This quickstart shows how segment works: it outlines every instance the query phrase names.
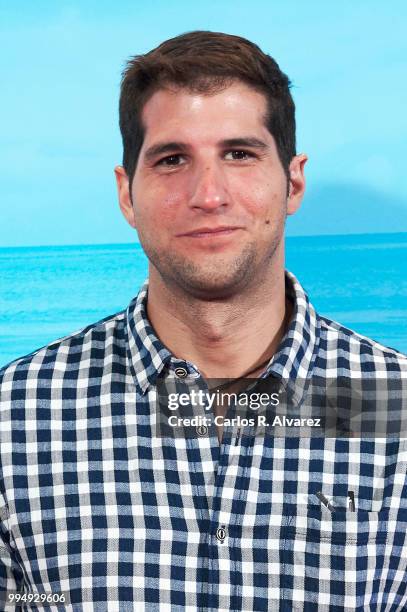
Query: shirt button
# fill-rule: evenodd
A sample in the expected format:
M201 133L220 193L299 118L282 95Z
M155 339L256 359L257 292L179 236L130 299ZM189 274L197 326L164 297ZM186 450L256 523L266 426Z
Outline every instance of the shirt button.
M216 536L217 540L221 543L223 543L227 535L227 532L225 526L220 526L222 527L218 527L216 531Z
M175 371L175 375L179 378L183 378L187 377L188 373L187 369L183 367L178 367L173 371Z
M199 436L204 436L207 434L208 430L207 426L203 425L201 425L196 428L196 431Z

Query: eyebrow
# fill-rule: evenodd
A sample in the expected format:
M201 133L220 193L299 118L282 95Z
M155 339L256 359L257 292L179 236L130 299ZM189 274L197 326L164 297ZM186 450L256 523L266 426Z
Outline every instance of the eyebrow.
M168 142L158 143L148 148L145 153L144 157L146 161L150 161L158 156L168 153L174 152L175 150L180 151L185 151L190 148L185 143L173 141L174 142Z
M268 145L263 141L255 137L242 137L238 138L227 139L220 142L222 147L247 147L259 149L267 149Z
M185 143L176 141L172 141L170 142L164 142L155 144L147 149L144 155L145 161L150 161L159 156L176 151L187 152L191 147ZM242 147L247 147L264 150L268 148L267 144L261 140L255 137L241 137L237 138L226 139L219 142L219 146L223 148Z

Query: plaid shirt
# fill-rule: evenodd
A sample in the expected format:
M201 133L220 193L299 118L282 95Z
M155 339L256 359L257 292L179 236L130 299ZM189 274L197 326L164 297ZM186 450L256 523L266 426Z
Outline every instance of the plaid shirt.
M65 593L70 602L50 610L113 612L138 610L309 611L401 611L407 609L407 442L405 438L358 438L239 436L225 426L221 445L213 434L171 439L154 435L158 380L187 372L199 377L195 364L176 359L158 340L146 316L147 282L126 310L11 363L0 371L0 594L21 588L25 593ZM318 315L295 277L287 272L286 285L294 305L293 318L279 348L262 376L284 381L309 378L362 377L404 381L407 374L407 358ZM315 495L320 491L340 506L350 488L355 492L356 511L330 511ZM43 610L41 606L23 604L22 610Z

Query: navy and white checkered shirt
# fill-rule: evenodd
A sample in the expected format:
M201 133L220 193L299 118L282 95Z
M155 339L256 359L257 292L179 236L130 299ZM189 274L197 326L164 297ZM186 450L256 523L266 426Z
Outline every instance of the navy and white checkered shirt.
M155 435L155 412L158 380L184 373L199 377L196 366L176 358L159 341L146 316L147 283L127 309L11 363L0 371L0 594L19 590L26 594L66 594L64 605L51 604L50 610L112 612L139 611L292 611L407 611L407 438L236 436L225 426L221 445L213 434L171 438ZM294 275L286 274L287 292L294 304L293 316L287 332L262 377L286 380L340 377L406 381L407 358L318 315ZM356 511L346 510L348 490L354 491ZM340 510L332 511L316 496L319 491ZM42 606L23 603L22 610L43 610Z

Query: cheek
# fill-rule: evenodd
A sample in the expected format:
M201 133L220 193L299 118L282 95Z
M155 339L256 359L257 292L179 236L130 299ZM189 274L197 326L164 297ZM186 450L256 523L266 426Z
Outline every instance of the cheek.
M155 187L145 191L140 190L134 194L135 211L136 221L140 227L152 229L150 231L156 231L158 227L170 227L174 220L178 210L183 201L182 193L178 190L174 189L166 189Z
M157 210L161 217L165 220L169 221L175 217L175 215L185 201L185 197L183 193L180 189L172 188L174 189L168 188L165 192L161 193L159 198L157 198L156 205Z
M246 189L244 197L245 205L246 210L255 217L260 220L265 219L275 219L281 216L281 212L285 209L286 200L283 193L278 192L269 185L264 184L255 186L250 190ZM243 195L241 191L241 198Z
M249 174L246 169L244 174L240 174L237 181L233 184L233 191L236 196L237 201L242 202L248 212L259 219L270 218L274 219L278 218L285 209L286 205L286 190L287 188L285 175L282 169L277 171L275 168L262 166L261 168L254 168Z

